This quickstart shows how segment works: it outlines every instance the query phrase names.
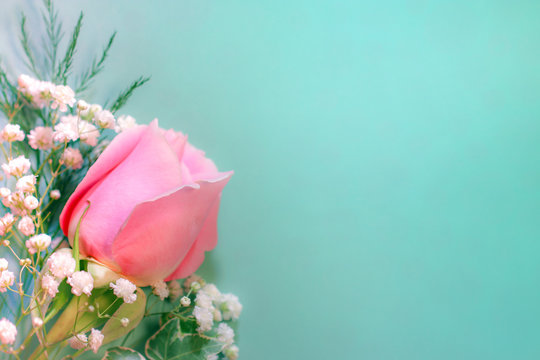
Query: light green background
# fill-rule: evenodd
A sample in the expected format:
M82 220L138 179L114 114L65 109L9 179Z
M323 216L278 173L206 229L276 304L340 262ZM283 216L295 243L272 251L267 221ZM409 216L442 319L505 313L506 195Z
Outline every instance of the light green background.
M152 81L134 97L125 110L143 123L158 117L162 126L184 131L224 170L234 169L236 173L224 192L220 221L220 242L201 270L224 290L237 293L244 303L239 342L243 359L539 359L540 353L540 1L441 1L201 0L151 1L59 0L65 22L72 25L80 8L86 12L81 58L96 53L114 28L120 32L106 72L97 83L93 101L108 99L138 74L152 75ZM13 50L16 9L26 8L33 17L32 1L2 0L0 16L2 54Z

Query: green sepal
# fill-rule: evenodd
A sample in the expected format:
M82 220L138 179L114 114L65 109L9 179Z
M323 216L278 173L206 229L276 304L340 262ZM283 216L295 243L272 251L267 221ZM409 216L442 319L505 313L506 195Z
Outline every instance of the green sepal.
M77 226L75 232L73 244L73 258L75 259L76 263L76 267L75 271L80 271L80 264L79 243L79 233L81 224L84 217L89 209L90 205L91 205L89 201L88 204L84 210L77 224Z

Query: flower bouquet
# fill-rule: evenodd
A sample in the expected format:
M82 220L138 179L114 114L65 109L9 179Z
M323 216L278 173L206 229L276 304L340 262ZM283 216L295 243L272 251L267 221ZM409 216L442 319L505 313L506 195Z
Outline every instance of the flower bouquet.
M218 213L221 193L233 172L219 172L214 163L187 141L187 137L179 132L161 129L156 119L148 125L138 125L133 117L118 114L134 91L149 79L140 77L107 106L89 103L82 98L96 76L101 72L115 38L113 34L100 54L81 75L73 75L73 63L83 19L82 13L64 47L62 41L63 27L51 0L44 0L43 12L45 40L38 48L31 43L24 15L21 21L21 43L31 75L11 76L0 66L0 149L2 156L0 232L0 350L5 358L24 359L207 359L238 358L238 348L234 343L234 323L243 308L234 294L222 294L218 288L193 274L204 260L204 254L216 246Z

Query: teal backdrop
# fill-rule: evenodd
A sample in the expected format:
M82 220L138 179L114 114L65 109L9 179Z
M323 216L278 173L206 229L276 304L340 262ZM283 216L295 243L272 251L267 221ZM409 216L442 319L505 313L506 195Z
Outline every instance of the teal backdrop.
M106 70L88 98L99 103L114 95L140 74L153 76L151 82L134 96L124 110L145 124L158 117L162 126L182 131L224 170L235 169L235 174L224 192L219 223L220 242L199 271L227 291L238 293L244 305L239 336L241 359L540 359L540 1L452 1L192 0L158 1L126 0L61 0L57 2L66 25L72 26L80 9L86 14L79 57L85 60L100 50L113 29L119 32ZM12 71L24 71L17 61L17 12L25 8L33 24L33 40L39 40L37 1L2 0L0 15L0 50Z

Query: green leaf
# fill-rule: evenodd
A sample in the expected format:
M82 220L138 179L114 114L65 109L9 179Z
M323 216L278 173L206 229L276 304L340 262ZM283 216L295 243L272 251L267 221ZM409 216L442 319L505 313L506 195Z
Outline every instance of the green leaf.
M100 328L120 306L123 303L107 288L93 289L91 296L81 295L80 297L74 296L66 308L61 313L55 323L49 331L47 335L48 342L52 344L65 340L71 336L71 333L87 332L92 328ZM88 305L94 306L95 310L92 312L88 310ZM98 317L98 312L102 314Z
M130 84L123 92L119 94L117 98L113 103L110 109L111 113L115 113L127 103L128 99L132 96L134 91L149 81L151 77L143 77L141 76Z
M108 343L126 335L138 325L144 316L146 304L146 296L143 290L137 287L137 300L131 304L123 303L113 315L111 319L108 320L102 330L103 335L105 336L104 343ZM130 323L125 328L121 323L121 318L128 318Z
M145 350L147 357L153 360L206 360L209 355L216 354L220 352L222 348L222 344L210 338L204 338L196 334L191 334L182 333L181 328L181 320L176 318L169 321L161 327L156 334L149 338L146 344Z
M141 354L134 350L129 348L121 347L113 347L115 348L108 349L104 356L101 360L147 360Z

